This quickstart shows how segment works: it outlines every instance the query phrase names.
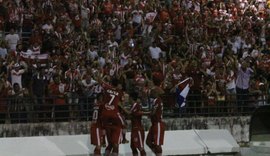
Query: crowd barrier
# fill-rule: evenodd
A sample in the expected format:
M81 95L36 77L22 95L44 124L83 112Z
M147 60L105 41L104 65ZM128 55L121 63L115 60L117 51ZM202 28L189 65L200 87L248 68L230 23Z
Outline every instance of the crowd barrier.
M61 98L61 99L53 97L47 98L19 97L10 97L4 99L0 97L0 123L22 123L43 122L41 121L50 122L60 122L73 120L78 121L87 121L91 120L94 101L93 97L88 98L82 97L77 97L76 103L70 103L67 98ZM176 117L183 117L202 116L209 117L230 116L234 116L251 115L256 108L262 105L268 104L268 95L260 95L264 98L254 99L252 95L248 95L249 99L238 100L234 97L226 96L225 98L219 99L217 98L216 102L210 104L209 101L200 95L191 95L187 98L186 105L180 108L177 105L174 94L167 94L163 97L164 109L164 118L169 117L171 118ZM150 99L143 103L143 108L146 112L151 110ZM130 109L130 103L126 101L124 104L127 109Z
M95 147L90 144L90 135L74 135L70 136L49 136L31 137L9 138L0 138L0 156L18 156L16 155L25 156L88 156L93 153ZM194 155L217 154L229 154L233 155L238 153L240 150L240 148L230 133L226 130L179 130L175 131L165 131L165 138L163 148L163 156L170 155ZM120 144L119 151L119 156L128 156L132 155L131 150L129 144ZM150 156L153 155L150 149L145 145L146 154ZM130 141L130 134L129 131L126 135ZM104 148L102 148L102 153L104 153ZM13 149L16 147L16 150Z

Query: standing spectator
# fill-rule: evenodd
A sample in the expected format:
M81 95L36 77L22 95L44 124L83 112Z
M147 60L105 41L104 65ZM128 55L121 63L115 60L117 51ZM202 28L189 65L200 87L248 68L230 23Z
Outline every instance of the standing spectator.
M9 91L12 87L5 74L0 74L0 123L5 123L7 108L7 100Z
M231 113L232 113L236 110L234 109L235 107L235 103L234 103L236 99L236 84L235 79L236 81L236 76L235 72L230 68L232 67L227 67L226 70L226 80L225 78L226 82L226 100L228 104L228 110L229 108L228 112Z
M245 61L244 61L240 64L239 64L237 73L236 84L237 102L239 110L239 111L244 112L242 111L247 111L247 106L249 97L248 93L249 95L250 79L250 78L254 72L249 66L249 63Z
M26 104L25 97L27 96L28 92L28 90L24 88L21 88L18 83L14 83L14 84L11 90L9 90L9 95L11 100L10 101L8 108L8 119L10 119L12 123L13 121L18 122L25 121L27 116L25 115L25 111L29 112L31 110L27 109L30 107L28 105L24 105Z
M70 65L70 69L65 72L65 79L67 83L67 102L69 106L70 116L71 120L74 120L74 118L77 118L78 112L79 96L78 92L79 88L79 83L81 80L81 76L80 71L76 69L76 65L75 63L71 63Z
M82 81L83 93L86 98L89 98L93 96L94 90L93 90L95 85L97 85L97 81L94 80L91 75L85 75L85 77Z
M149 47L149 52L152 59L159 60L159 58L163 57L163 53L161 49L158 47L157 48L156 42L153 42L152 46Z
M4 61L2 61L1 57L0 60L0 76L1 78L4 74L7 75L7 68L5 64L4 65Z
M30 35L32 31L32 30L34 27L35 22L34 21L34 10L33 6L29 6L29 8L25 9L22 15L23 19L22 24L22 32L25 32L22 34L22 38L25 37L30 37Z
M143 11L138 8L138 6L136 6L136 9L131 12L132 16L132 24L136 34L140 34L141 33L141 29L143 24Z
M95 94L95 88L97 85L97 81L94 80L91 74L89 75L85 75L81 82L82 87L83 97L82 101L83 101L80 107L81 111L81 113L83 116L87 114L88 114L89 110L93 109L92 108L92 104L91 106L89 105L93 103L93 100L96 95Z
M81 5L81 14L82 24L82 28L85 32L87 30L89 26L89 22L90 10L87 6L87 4L85 4L86 2L85 3Z
M196 113L194 114L200 113L201 103L201 96L202 84L204 84L204 80L205 78L199 67L198 62L199 61L193 60L194 61L190 62L187 68L187 70L186 72L188 76L192 77L194 84L191 86L189 96L188 94L187 101L187 106L191 109L187 110L187 111L191 113Z
M6 59L8 52L7 54L7 50L5 46L5 42L1 42L0 40L0 59L3 58L1 59Z
M132 101L133 105L132 103L130 114L131 112L131 126L132 124L131 133L131 147L133 156L138 156L138 153L137 148L139 151L141 156L146 156L146 153L144 149L144 144L145 134L143 126L141 120L143 115L149 114L150 113L142 112L142 107L141 102L138 98L138 93L134 92L135 93L131 94Z
M66 104L65 106L65 102L66 84L62 82L61 83L60 76L56 75L53 78L53 82L50 83L48 87L49 97L53 98L54 110L53 114L55 117L56 121L63 121L64 118L68 116L66 115L68 110Z
M44 24L43 26L42 24L42 29L45 33L49 34L53 32L54 28L54 27L51 20L47 20Z
M44 99L46 95L48 83L47 77L45 75L45 69L40 67L37 72L37 73L32 76L31 87L32 85L32 92L31 92L33 96L35 101L35 105L38 111L47 111L45 110L49 107L47 106L42 106L45 105L45 99ZM46 113L40 113L37 115L41 118L46 118Z
M102 5L102 9L101 7L102 10L101 10L104 16L105 16L105 20L109 17L111 17L113 12L113 7L114 7L112 3L111 4L111 0L105 0Z
M202 91L203 101L203 106L206 107L205 112L203 113L207 113L208 116L212 116L210 115L218 113L217 112L217 93L218 95L216 88L216 83L214 82L209 81L209 83L208 81L205 87Z
M22 86L22 74L24 74L26 72L25 69L22 69L20 64L19 63L15 63L17 64L14 64L13 69L11 71L11 80L12 86L16 83L18 83L21 88Z
M2 38L4 34L2 33L4 33L5 25L7 20L6 20L8 15L7 8L4 6L3 1L4 0L0 0L0 38Z
M150 114L152 124L150 128L147 136L146 143L148 146L156 156L162 156L162 149L161 145L163 145L164 139L165 129L165 125L162 120L163 112L163 104L161 99L161 95L165 93L164 92L161 88L156 86L156 87L151 90L150 92L150 96L152 99L152 110Z
M16 31L12 28L10 29L10 33L6 35L5 39L9 47L9 51L10 50L16 51L16 47L20 40L20 38L18 34L14 32Z

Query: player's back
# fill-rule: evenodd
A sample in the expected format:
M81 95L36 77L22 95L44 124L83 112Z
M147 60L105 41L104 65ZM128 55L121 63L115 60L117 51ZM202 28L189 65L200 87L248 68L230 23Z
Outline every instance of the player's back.
M102 113L107 115L111 114L115 114L119 113L119 107L118 109L119 102L121 102L123 94L121 90L118 89L107 84L103 86L104 90L103 99L104 105L104 109L103 107Z
M131 117L132 128L143 128L141 121L142 119L142 114L141 112L142 108L140 103L135 102L135 104L134 102L131 108L131 112L132 118Z
M161 98L156 98L155 100L154 98L153 104L153 108L155 111L155 113L151 115L151 119L152 123L155 122L160 122L162 121L163 111L163 104Z

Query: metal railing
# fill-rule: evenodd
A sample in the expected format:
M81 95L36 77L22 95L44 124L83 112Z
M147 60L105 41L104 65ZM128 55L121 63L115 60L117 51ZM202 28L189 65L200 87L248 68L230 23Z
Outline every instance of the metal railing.
M47 98L21 97L11 97L7 98L0 98L0 124L9 123L25 123L48 122L59 122L75 120L76 121L90 121L92 116L92 110L94 102L94 98L79 97L72 101L77 101L76 103L72 103L64 98L57 98L53 97ZM255 109L261 105L266 105L269 101L269 95L245 95L249 98L241 100L237 100L237 95L227 95L223 98L216 97L216 100L210 102L208 97L205 97L201 95L194 95L192 94L187 97L186 105L183 107L178 107L175 99L175 95L171 94L167 94L163 96L164 110L164 118L183 117L187 117L202 116L206 117L223 116L235 116L250 115ZM143 103L143 110L149 111L151 108L149 103ZM128 109L130 108L130 104L128 102L124 105Z

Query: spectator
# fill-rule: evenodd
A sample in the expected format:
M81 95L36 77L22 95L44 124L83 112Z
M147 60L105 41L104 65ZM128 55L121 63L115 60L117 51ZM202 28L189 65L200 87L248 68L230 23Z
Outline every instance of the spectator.
M53 26L51 21L49 20L48 20L42 25L42 29L45 33L49 34L53 32L54 28L54 26Z
M79 85L80 85L81 78L80 71L76 69L76 64L71 62L69 70L68 69L65 73L65 78L67 85L67 102L69 106L70 115L70 119L73 120L78 118L79 102L79 96L78 91L80 87Z
M92 89L96 88L93 86L97 85L97 81L94 80L91 75L85 75L85 78L83 79L82 80L81 84L82 82L83 92L85 97L88 98L92 97L94 93L94 90Z
M238 108L239 108L241 112L249 110L248 109L248 105L247 105L249 97L249 95L250 79L251 77L254 73L253 68L252 70L249 66L249 63L245 61L243 61L240 65L239 63L237 74L236 82L236 86L237 100Z
M33 76L31 82L31 92L34 98L35 103L35 107L39 112L38 116L42 119L47 118L46 113L43 113L43 111L49 110L47 109L52 107L50 105L49 107L45 101L46 100L45 98L47 94L48 80L46 76L45 75L45 69L41 67L42 68L38 68L36 73Z
M51 82L48 86L49 97L53 99L53 105L54 105L52 114L56 121L65 121L64 119L69 116L67 114L68 108L65 102L65 95L67 87L65 83L61 82L60 77L59 75L55 75L53 78L53 82Z
M40 1L8 1L0 1L0 32L2 24L6 31L13 27L14 33L18 28L22 28L22 44L16 36L16 44L11 41L6 41L9 46L7 53L1 58L6 72L11 73L13 65L19 62L25 71L23 75L33 76L31 69L35 64L35 59L22 59L20 54L28 49L34 49L33 45L38 43L35 49L40 45L40 52L49 56L42 66L49 69L49 76L58 75L63 76L70 69L69 63L79 60L78 71L85 74L86 66L91 67L93 76L102 73L105 79L110 79L112 75L119 77L125 89L132 90L134 86L124 83L127 78L136 83L134 75L145 71L150 82L160 76L159 82L164 89L170 90L173 85L172 74L176 74L176 80L181 73L183 77L190 76L194 79L194 84L191 88L186 107L200 107L201 102L193 102L201 99L201 91L206 89L208 82L217 82L216 88L218 93L222 93L219 99L226 97L226 101L230 101L229 97L223 94L234 92L234 82L239 74L231 67L236 61L247 60L256 72L253 76L262 75L269 83L269 62L270 28L267 21L270 13L266 1L200 1L196 0L192 1L184 0L148 1L144 0L136 1L99 1L95 0L91 1L54 1L50 0ZM80 96L84 88L80 80L72 94ZM23 87L31 88L27 83L27 78L23 77ZM198 114L201 109L186 109L190 112ZM24 31L32 33L28 42L28 37ZM29 56L32 58L41 56L37 53ZM163 83L162 75L167 75ZM68 89L70 82L66 78ZM101 86L94 88L100 91ZM150 72L154 72L155 76L151 76ZM180 67L181 72L175 70ZM254 77L249 77L252 82ZM226 90L221 89L226 85ZM180 56L182 65L178 59ZM12 76L8 79L12 82ZM241 82L235 82L237 86ZM224 69L220 70L221 65ZM197 96L191 94L199 94Z
M29 107L31 106L27 105L25 97L29 94L27 89L23 88L20 87L18 83L14 83L12 88L13 89L9 90L10 102L8 106L8 114L7 116L8 118L12 123L17 121L18 122L26 122L27 117L27 113L30 111Z
M6 41L8 45L8 49L11 50L16 51L16 47L20 40L20 38L18 34L14 32L16 31L12 28L10 30L10 33L6 35L5 40Z
M3 75L7 75L7 68L5 64L0 57L0 77L5 76Z
M229 110L227 110L231 113L235 112L236 102L235 104L236 98L236 75L232 68L233 67L227 66L226 71L226 79L225 77L226 85L226 99L228 106L228 107Z
M7 54L7 50L5 46L5 42L0 42L0 58L5 59L6 58L8 53Z
M163 54L162 50L158 47L157 46L155 41L154 43L153 41L152 46L149 47L149 52L152 59L159 60L159 58L164 57L165 57Z
M0 119L1 117L0 123L4 123L6 122L6 118L7 114L6 113L8 109L6 108L8 107L7 103L8 99L6 98L8 98L8 94L10 90L12 87L10 83L7 79L6 75L3 73L4 74L0 74Z
M26 72L26 70L22 68L20 64L19 63L15 63L12 70L10 71L11 77L11 84L14 85L15 83L19 83L18 84L20 87L21 89L22 85L22 74Z

